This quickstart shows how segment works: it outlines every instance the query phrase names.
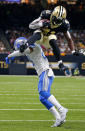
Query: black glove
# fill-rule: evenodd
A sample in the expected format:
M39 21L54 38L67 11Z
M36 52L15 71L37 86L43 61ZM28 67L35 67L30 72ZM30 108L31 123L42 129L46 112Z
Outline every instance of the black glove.
M27 47L27 44L24 44L20 46L20 49L19 49L21 53L23 53Z
M43 27L50 27L50 22L48 21L44 21L43 23Z

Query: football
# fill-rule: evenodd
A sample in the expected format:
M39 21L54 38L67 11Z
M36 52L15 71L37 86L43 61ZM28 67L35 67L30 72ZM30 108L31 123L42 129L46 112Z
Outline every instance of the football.
M42 22L48 22L49 24L50 20L46 19L39 20Z

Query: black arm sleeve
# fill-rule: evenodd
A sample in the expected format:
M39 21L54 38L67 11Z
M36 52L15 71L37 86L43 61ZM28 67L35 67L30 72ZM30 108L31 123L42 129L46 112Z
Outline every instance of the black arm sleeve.
M42 33L39 32L35 33L31 36L29 38L27 42L28 44L32 44L36 42L36 41L41 39L41 34Z
M64 20L64 21L62 25L63 32L67 32L66 31L70 30L70 24L68 20Z

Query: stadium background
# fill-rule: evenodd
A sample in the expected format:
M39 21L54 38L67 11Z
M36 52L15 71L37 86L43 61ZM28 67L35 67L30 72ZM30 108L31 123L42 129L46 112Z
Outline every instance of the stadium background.
M10 74L10 71L9 71L12 66L8 67L8 64L6 67L5 60L5 56L10 53L13 49L13 44L14 40L20 36L23 36L27 38L31 35L33 31L29 29L29 23L35 19L39 16L42 10L47 9L52 9L56 6L59 5L63 5L67 10L67 19L69 20L70 24L70 32L76 48L76 50L79 50L80 52L85 51L85 1L83 0L0 0L0 55L0 74ZM67 42L64 37L62 33L58 33L57 36L57 43L59 46L61 53L63 61L64 59L65 64L71 66L73 74L74 76L74 73L78 75L80 71L80 75L85 75L85 58L84 56L80 57L75 57L71 55L71 52L68 46ZM59 71L57 63L55 61L52 50L51 49L48 45L43 43L41 46L44 51L46 56L47 56L51 63L50 64L52 67L56 75L65 75ZM15 64L19 65L19 66L23 64L25 65L26 70L25 74L29 75L32 74L36 74L33 67L31 63L27 62L27 60L24 61L24 59L19 59L15 61ZM19 74L17 73L12 73L11 71L11 74ZM74 63L76 64L74 67ZM77 73L74 72L77 71ZM76 58L76 63L75 61ZM24 73L24 68L23 71Z

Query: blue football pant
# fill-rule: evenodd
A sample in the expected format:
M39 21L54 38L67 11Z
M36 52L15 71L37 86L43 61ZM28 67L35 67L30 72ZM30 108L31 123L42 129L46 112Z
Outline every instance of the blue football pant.
M47 70L43 72L42 73L39 78L38 90L39 92L39 98L42 104L49 110L49 109L54 105L47 100L51 95L50 92L51 87L54 77L52 76L48 76L48 70Z

